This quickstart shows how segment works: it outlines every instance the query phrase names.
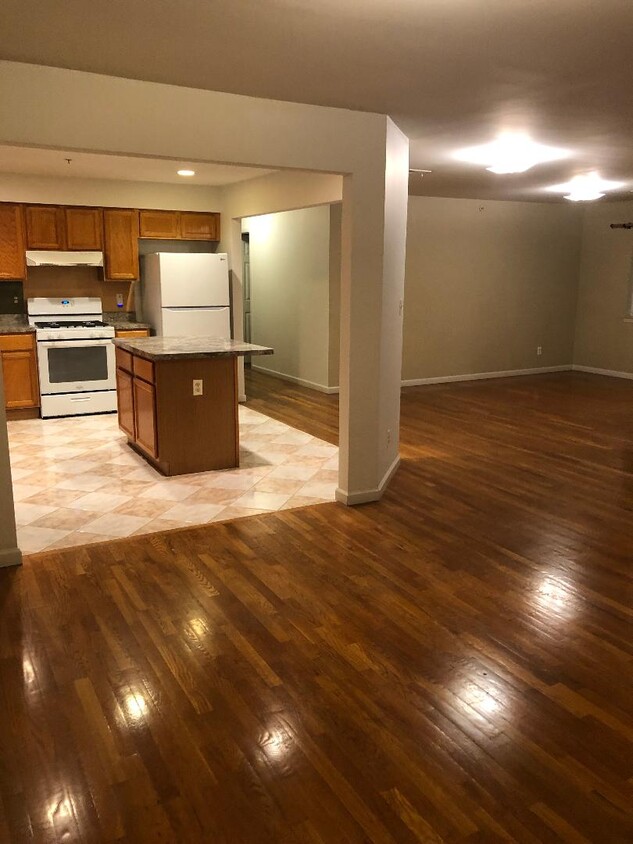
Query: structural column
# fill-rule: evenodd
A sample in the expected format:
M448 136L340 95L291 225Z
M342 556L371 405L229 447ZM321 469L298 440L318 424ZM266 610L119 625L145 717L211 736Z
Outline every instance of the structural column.
M16 528L8 444L2 367L0 365L0 567L21 564L21 553L17 546Z
M338 500L349 505L378 500L398 465L403 310L409 153L409 141L388 118L385 123L384 160L367 172L361 170L344 178L343 209L341 307L340 435Z

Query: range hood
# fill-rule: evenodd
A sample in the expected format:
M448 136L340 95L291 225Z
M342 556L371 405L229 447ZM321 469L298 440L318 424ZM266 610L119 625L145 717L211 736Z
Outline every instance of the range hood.
M28 267L47 266L70 267L82 266L91 267L103 267L103 253L94 251L26 251L26 262Z

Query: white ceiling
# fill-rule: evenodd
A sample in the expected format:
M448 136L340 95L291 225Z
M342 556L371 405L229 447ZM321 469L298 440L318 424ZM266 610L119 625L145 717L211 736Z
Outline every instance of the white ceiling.
M0 173L12 173L49 176L151 182L158 183L176 183L189 186L218 186L242 181L264 175L273 171L264 169L160 159L83 153L34 148L26 148L0 145ZM195 169L195 177L182 177L177 175L177 169ZM65 159L71 159L70 164Z
M568 181L574 174L595 168L606 178L625 182L633 190L633 103L631 76L633 41L633 0L266 0L89 0L2 0L0 7L0 54L2 58L271 98L389 113L411 138L411 166L432 169L432 174L411 184L415 192L453 196L559 200L541 191L547 185ZM454 162L450 155L456 148L483 143L503 129L526 130L540 142L571 150L569 160L536 168L518 176L496 176L477 166Z

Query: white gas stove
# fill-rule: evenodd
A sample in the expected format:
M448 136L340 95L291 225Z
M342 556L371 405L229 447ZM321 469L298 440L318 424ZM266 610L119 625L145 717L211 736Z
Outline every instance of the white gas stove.
M114 328L102 322L102 304L99 298L80 297L76 298L34 298L27 300L28 322L36 328L42 418L109 412L117 410L115 369Z

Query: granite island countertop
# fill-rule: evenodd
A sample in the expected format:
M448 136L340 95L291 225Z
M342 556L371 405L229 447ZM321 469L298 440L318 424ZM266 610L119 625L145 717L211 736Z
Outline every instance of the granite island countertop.
M33 333L35 328L29 325L26 314L0 314L0 334L12 334Z
M132 354L150 361L160 361L180 359L202 359L218 357L229 357L249 355L265 355L275 353L272 348L250 344L242 341L228 340L211 337L148 337L150 338L128 339L120 338L113 340L116 346Z

